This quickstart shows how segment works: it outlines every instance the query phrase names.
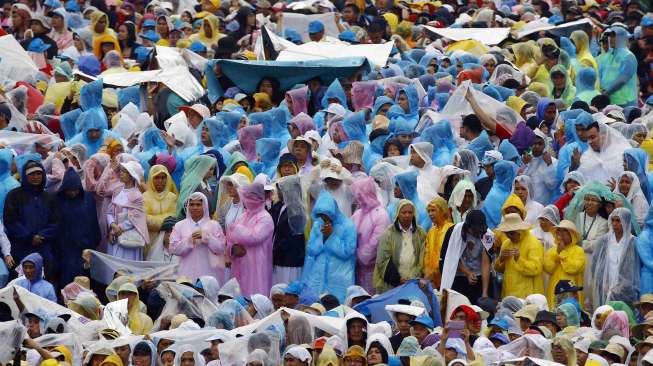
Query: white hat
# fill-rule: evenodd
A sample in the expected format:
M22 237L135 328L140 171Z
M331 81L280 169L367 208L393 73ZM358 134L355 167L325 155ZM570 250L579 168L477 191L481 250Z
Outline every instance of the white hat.
M344 117L346 113L346 112L345 108L341 105L336 103L330 103L325 112L333 114L339 117Z
M331 159L327 158L320 162L320 180L324 180L328 178L331 178L339 180L343 180L342 173L343 168L339 160L335 159Z
M583 338L574 343L574 347L575 349L584 353L589 353L589 347L592 342L592 340L588 338Z
M186 112L190 110L192 110L197 113L204 119L210 117L210 112L209 108L202 104L197 103L191 106L190 107L186 106L179 107L179 110Z
M486 320L489 316L489 313L480 307L476 305L471 305L470 307L479 315L482 320Z
M121 167L123 167L130 175L136 182L140 182L143 178L143 176L144 172L142 167L139 162L133 161L128 161L126 162L120 163Z
M286 350L285 354L289 354L291 355L295 358L299 360L308 364L312 364L312 358L309 352L304 348L300 346L293 346Z
M237 102L239 102L247 97L247 95L243 93L238 93L232 98Z

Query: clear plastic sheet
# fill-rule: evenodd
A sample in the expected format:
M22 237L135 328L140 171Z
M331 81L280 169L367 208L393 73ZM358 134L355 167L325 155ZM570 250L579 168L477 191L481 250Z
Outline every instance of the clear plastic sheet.
M4 364L12 361L16 350L20 348L26 335L26 329L19 321L15 320L14 321L4 322L0 322L0 337L3 341L0 345L0 361Z

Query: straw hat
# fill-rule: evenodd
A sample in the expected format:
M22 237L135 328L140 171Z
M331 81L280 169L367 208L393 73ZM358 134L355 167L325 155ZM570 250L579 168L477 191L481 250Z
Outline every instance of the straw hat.
M555 229L564 229L569 230L577 234L578 234L578 231L576 226L575 223L569 220L562 220L559 224L555 226Z
M340 151L343 157L343 162L349 164L355 164L362 165L362 159L364 147L363 144L358 141L352 141Z
M511 213L506 215L505 215L500 225L495 229L501 232L507 232L527 230L531 229L533 226L524 222L519 214L515 213Z

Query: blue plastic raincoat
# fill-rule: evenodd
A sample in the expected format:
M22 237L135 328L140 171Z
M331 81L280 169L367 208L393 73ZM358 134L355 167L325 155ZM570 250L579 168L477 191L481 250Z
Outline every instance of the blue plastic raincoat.
M642 265L640 272L640 295L649 294L653 293L653 210L649 210L645 220L644 227L642 231L636 239L635 246Z
M421 140L429 142L434 146L434 151L432 157L432 162L434 166L440 167L453 164L454 157L457 151L457 145L454 138L452 128L450 122L446 120L442 120L427 128L421 133Z
M509 161L503 160L494 164L495 178L492 187L488 193L484 202L481 210L485 215L488 227L493 229L501 223L502 213L501 209L506 199L511 195L513 181L517 173L517 168L515 164Z
M599 77L601 89L610 97L610 103L621 106L635 105L637 100L638 90L637 84L638 80L637 75L637 60L633 53L628 49L628 32L623 28L618 26L611 28L616 36L616 45L605 57L600 60L602 64L599 69Z
M53 286L47 281L42 278L43 268L43 259L39 253L33 253L25 257L20 263L21 267L25 262L30 262L34 264L35 279L31 281L24 277L17 280L15 284L26 289L32 293L56 303L57 299Z

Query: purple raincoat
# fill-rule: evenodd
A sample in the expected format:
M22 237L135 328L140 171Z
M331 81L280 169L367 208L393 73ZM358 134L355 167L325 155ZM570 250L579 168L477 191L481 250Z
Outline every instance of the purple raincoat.
M238 132L238 139L240 143L242 153L246 157L248 161L255 161L257 157L256 154L256 142L259 138L263 137L263 127L262 123L257 125L252 125L241 128Z
M227 229L227 253L231 255L233 247L236 243L245 248L246 254L241 257L231 256L232 266L231 264L232 274L240 284L243 296L250 296L254 294L266 294L270 292L272 273L272 257L274 225L273 219L265 209L265 197L264 186L259 183L254 183L238 189L239 196L245 207L245 212L234 221Z
M387 212L382 206L377 197L376 185L372 176L368 178L357 180L350 187L358 207L351 217L352 222L355 224L357 232L357 246L356 255L357 259L356 274L356 283L367 290L370 294L374 294L373 275L379 238L385 231L391 223L390 219Z
M308 85L300 88L294 89L286 92L286 100L290 99L292 105L292 109L289 108L290 113L294 116L296 116L300 113L307 113L308 93Z

